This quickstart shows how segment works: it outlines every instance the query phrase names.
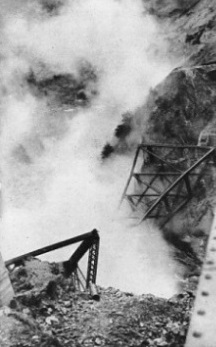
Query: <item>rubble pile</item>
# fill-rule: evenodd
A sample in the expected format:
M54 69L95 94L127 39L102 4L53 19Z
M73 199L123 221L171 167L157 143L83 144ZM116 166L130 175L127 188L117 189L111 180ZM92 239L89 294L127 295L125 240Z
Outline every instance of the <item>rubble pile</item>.
M71 277L65 278L57 264L50 264L36 260L31 260L22 265L11 272L11 279L16 291L16 295L9 308L3 308L0 312L0 346L5 347L49 347L74 346L79 347L84 346L88 347L99 346L138 346L142 347L147 346L151 347L162 346L183 346L185 339L194 298L194 293L190 289L167 300L150 295L143 295L137 296L130 293L125 293L111 287L106 289L99 287L100 301L92 300L88 291L80 292L75 291Z

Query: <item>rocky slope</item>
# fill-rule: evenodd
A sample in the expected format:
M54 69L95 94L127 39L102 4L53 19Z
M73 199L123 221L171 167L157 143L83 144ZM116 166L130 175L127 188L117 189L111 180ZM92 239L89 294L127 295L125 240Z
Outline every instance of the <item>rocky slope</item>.
M132 141L130 134L135 131L143 136L149 135L150 139L164 142L187 143L197 143L198 136L201 130L210 122L214 121L215 114L216 80L215 76L216 66L215 36L216 28L216 3L213 1L198 0L184 1L172 1L168 0L160 1L143 0L145 7L160 24L161 33L168 43L164 50L165 58L161 52L161 58L172 60L180 67L173 70L155 89L151 90L146 102L134 115L127 114L123 116L121 127L115 134L114 146L117 151L130 146ZM148 131L145 130L147 125Z
M216 2L203 0L197 1L153 1L143 0L148 12L160 23L163 34L169 44L166 53L171 59L177 59L181 66L175 69L158 85L150 92L145 105L138 109L134 115L124 114L122 122L116 130L113 141L104 148L103 157L107 157L114 152L121 153L129 150L134 151L137 144L137 138L149 143L166 143L182 145L186 144L191 145L197 144L200 133L203 129L215 129L216 119L216 69L215 42L216 20ZM206 189L202 196L195 196L184 210L174 217L171 223L164 228L164 237L175 246L185 241L191 245L198 257L203 256L207 237L212 219L212 211L215 204L214 200L215 170L213 166L205 179ZM189 259L186 263L192 263Z
M174 0L176 1L165 0L161 1L155 0L143 0L149 12L158 19L163 26L163 30L169 43L169 52L173 57L177 57L184 63L191 65L203 63L208 63L215 60L216 56L215 43L216 17L215 10L215 4L214 0L188 0L182 1Z
M191 309L194 297L193 291L186 290L168 300L158 298L152 295L146 295L136 296L130 293L125 293L113 288L99 288L100 296L100 301L93 301L88 292L75 292L72 278L65 278L56 264L52 265L35 260L30 260L14 270L11 274L12 282L16 291L16 297L11 303L11 307L0 310L0 343L2 347L43 347L84 346L88 347L99 346L137 346L141 347L176 346L180 347L184 345Z
M158 1L149 2L149 9L164 25L164 32L170 42L169 53L173 56L179 56L182 61L182 66L172 71L163 82L150 92L146 105L138 111L137 124L142 124L141 114L145 111L145 120L142 134L145 141L165 143L186 144L197 144L200 133L203 129L214 129L216 120L216 82L215 75L216 71L215 56L216 6L215 2L204 1L172 2L164 1L164 7L160 6ZM215 205L214 193L215 183L215 170L213 166L211 169L206 171L207 175L204 179L206 189L199 196L195 196L185 208L173 218L172 222L168 224L164 230L165 237L171 242L177 238L185 240L191 245L197 255L202 258L212 219L212 211Z

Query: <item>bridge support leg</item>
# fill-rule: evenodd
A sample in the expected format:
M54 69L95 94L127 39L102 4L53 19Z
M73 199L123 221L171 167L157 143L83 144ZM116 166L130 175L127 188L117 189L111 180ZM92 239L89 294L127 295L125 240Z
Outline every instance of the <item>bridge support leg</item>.
M88 289L90 282L94 284L96 283L97 269L98 260L99 252L99 237L100 236L96 235L91 247L89 251L88 267L87 272L86 286Z

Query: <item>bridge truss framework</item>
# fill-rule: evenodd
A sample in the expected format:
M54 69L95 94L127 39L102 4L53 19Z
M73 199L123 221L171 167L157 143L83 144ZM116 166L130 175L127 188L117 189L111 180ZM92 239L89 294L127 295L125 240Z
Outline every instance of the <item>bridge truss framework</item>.
M46 253L68 246L73 244L80 243L77 248L68 260L63 262L63 266L64 272L66 276L73 276L74 284L77 290L84 290L89 288L91 284L96 284L97 270L98 261L99 253L99 245L100 239L98 231L95 229L91 231L91 232L79 235L75 237L44 247L22 255L11 259L6 261L5 264L8 269L13 268L20 265L26 260L30 258L39 256ZM87 270L86 277L83 273L79 266L79 262L87 252L89 252Z
M181 210L194 195L199 193L196 188L205 189L205 184L203 177L207 175L211 166L214 162L215 147L181 145L141 144L137 148L132 167L128 180L121 199L121 204L128 203L131 210L130 218L138 219L141 222L148 218L155 219L159 225L165 225L177 212Z

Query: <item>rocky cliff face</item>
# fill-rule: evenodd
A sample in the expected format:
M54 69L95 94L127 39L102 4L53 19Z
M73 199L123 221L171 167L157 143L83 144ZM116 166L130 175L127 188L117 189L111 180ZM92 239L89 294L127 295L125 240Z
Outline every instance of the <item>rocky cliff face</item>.
M144 133L148 134L149 138L157 142L163 142L181 144L197 144L200 132L211 123L215 124L216 98L216 64L203 65L192 67L184 67L176 69L159 85L150 93L147 103L148 117L148 130Z
M163 30L170 44L169 53L182 59L182 61L191 65L203 63L207 63L210 61L214 61L216 57L215 42L216 19L215 14L215 4L214 0L209 0L171 1L170 0L158 1L157 0L153 1L144 0L144 3L150 13L157 18L163 26Z
M185 1L179 2L163 1L163 3L155 1L147 3L150 12L159 19L169 43L169 52L171 56L179 56L182 66L176 69L158 86L150 93L147 103L147 115L149 127L149 135L154 138L157 137L159 141L173 141L177 143L196 143L200 131L210 122L214 122L216 102L215 98L216 92L216 58L215 43L216 21L216 5L214 1Z
M173 70L162 83L150 92L147 102L143 109L146 114L147 122L143 128L143 135L144 139L151 142L185 144L197 144L200 132L206 128L215 128L216 116L216 84L215 41L216 19L216 3L209 1L198 1L178 2L163 1L164 6L156 2L147 2L150 12L159 19L170 42L169 51L171 55L180 57L182 61L182 66ZM176 241L175 237L185 239L191 244L198 256L202 256L204 252L204 245L210 228L212 217L212 210L214 206L214 195L213 188L215 184L215 168L211 172L212 181L209 185L206 179L206 191L201 198L194 197L184 210L174 217L171 223L167 225L164 231L167 238L171 241ZM142 110L139 110L139 120Z
M131 118L131 122L127 121L129 117L123 117L122 126L122 132L115 134L117 141L116 149L122 148L121 143L127 143L129 148L131 141L128 126L130 122L130 128L140 134L140 128L142 133L141 135L154 140L165 142L173 142L181 144L186 143L196 144L201 130L210 123L215 121L216 73L216 52L215 48L216 32L216 3L213 1L198 0L186 1L156 1L144 0L144 4L149 12L160 24L161 31L168 44L166 48L166 55L179 66L175 69L155 88L151 90L145 104Z
M168 43L168 56L178 60L179 66L172 71L165 79L150 92L145 105L138 109L134 115L127 114L123 116L122 124L116 129L114 145L105 148L105 154L110 155L115 151L121 153L135 148L141 137L145 142L196 145L201 131L207 128L215 129L216 125L216 53L215 49L216 15L216 5L214 1L197 0L191 1L153 1L143 0L148 11L160 24L162 32ZM164 228L164 237L177 248L178 258L188 267L195 261L189 259L186 254L180 254L184 249L183 245L190 245L200 259L204 254L205 245L212 219L212 211L214 204L215 169L212 168L210 176L205 181L206 189L202 196L194 197L188 205L183 210L173 217L172 221Z

